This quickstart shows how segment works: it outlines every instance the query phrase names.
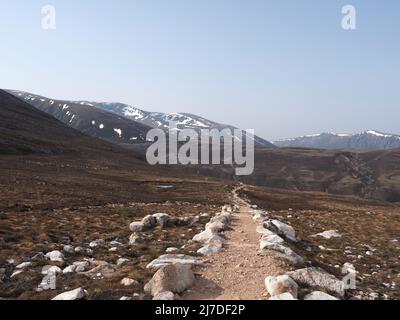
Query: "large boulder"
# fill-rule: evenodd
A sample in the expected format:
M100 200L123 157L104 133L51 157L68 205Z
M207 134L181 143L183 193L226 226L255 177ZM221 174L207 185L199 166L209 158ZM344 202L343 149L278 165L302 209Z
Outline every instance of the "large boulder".
M298 285L293 279L286 275L281 275L283 276L270 276L265 279L265 285L268 292L271 296L277 296L284 293L289 293L295 298L297 298L298 294Z
M159 269L167 265L174 264L182 264L192 266L201 266L204 264L203 261L196 257L180 254L167 254L161 256L154 260L150 263L147 266L148 269Z
M264 223L264 227L279 235L283 236L288 239L295 242L297 241L296 236L295 230L289 225L282 222L278 220L269 220Z
M262 250L268 247L269 246L280 244L284 244L285 242L281 237L275 234L271 234L273 235L264 235L261 240L260 243L260 249Z
M319 291L315 291L309 294L304 297L304 300L321 300L325 301L334 300L340 300L335 297L324 292Z
M212 238L216 235L216 233L209 229L207 229L202 232L194 236L192 240L195 242L204 243L206 243Z
M316 287L326 289L327 291L337 293L341 297L343 297L345 292L344 283L322 269L313 267L309 267L311 268L306 268L297 270L292 272L289 272L288 275L299 284L304 285L311 287Z
M78 300L83 299L86 295L85 291L81 288L77 288L77 289L72 290L58 295L51 300Z
M222 250L224 242L222 238L220 236L216 235L214 235L207 243L207 244L198 250L197 253L204 255L211 255L218 254Z
M179 264L172 264L162 267L158 270L150 281L145 285L144 289L146 293L155 296L160 293L169 291L175 293L181 293L193 285L195 281L195 278L190 266L177 263Z
M210 230L213 233L219 233L225 230L226 230L227 227L228 226L220 221L213 221L215 222L211 222L206 225L206 230Z

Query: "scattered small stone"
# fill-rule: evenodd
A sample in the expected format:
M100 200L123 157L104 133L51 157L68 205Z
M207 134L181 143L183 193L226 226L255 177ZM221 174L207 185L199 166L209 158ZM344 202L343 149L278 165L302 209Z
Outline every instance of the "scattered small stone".
M120 283L124 286L128 286L139 285L139 282L133 279L129 278L123 278Z
M105 240L101 239L97 239L97 240L90 242L89 245L90 248L96 248L96 247L105 245Z
M174 247L169 247L171 248L167 248L165 252L168 253L175 253L179 251L179 249Z

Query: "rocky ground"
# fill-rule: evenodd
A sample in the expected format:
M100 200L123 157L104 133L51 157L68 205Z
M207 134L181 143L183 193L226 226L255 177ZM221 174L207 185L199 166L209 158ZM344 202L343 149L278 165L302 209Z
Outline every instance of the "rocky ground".
M2 241L1 245L0 266L2 281L0 285L0 297L7 299L49 299L64 291L81 287L87 291L86 299L119 299L124 296L135 297L142 300L147 297L143 290L144 285L153 275L146 267L152 260L165 253L168 248L172 253L195 254L200 245L187 243L204 226L212 212L218 211L218 206L175 202L173 203L136 203L83 208L77 210L61 209L44 214L40 211L32 211L28 213L2 214L0 232ZM132 233L129 229L129 224L135 220L139 221L147 215L160 212L165 213L183 221L181 225L159 226L145 230L137 237L131 237ZM57 266L56 289L44 289L39 286L45 277L43 270L47 266ZM44 255L50 252L59 252L60 258L53 261ZM82 270L69 272L74 264L82 266Z
M249 187L241 194L262 208L268 209L270 217L289 224L294 227L300 241L290 244L293 249L315 265L323 268L339 278L343 277L343 267L352 267L356 272L356 289L347 291L347 298L362 299L400 299L400 246L399 242L400 220L400 206L379 202L368 202L354 197L335 197L324 194L306 193L290 193L277 190Z

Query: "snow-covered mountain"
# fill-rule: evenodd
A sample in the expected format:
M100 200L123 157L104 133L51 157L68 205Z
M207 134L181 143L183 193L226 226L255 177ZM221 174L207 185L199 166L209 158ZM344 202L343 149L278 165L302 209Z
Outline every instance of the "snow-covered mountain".
M21 91L9 90L10 93L23 100L29 103L35 107L50 114L59 120L80 131L86 134L104 139L112 142L133 144L146 142L146 133L152 128L158 128L168 130L170 120L176 123L179 129L218 129L220 130L225 128L234 129L234 126L217 123L199 116L185 113L165 113L145 111L129 105L121 103L112 103L81 101L72 101L56 100L33 94ZM273 144L255 135L254 140L256 145L266 147L275 147Z
M223 124L212 121L199 116L187 113L170 113L150 112L139 109L129 105L118 103L94 103L95 106L104 110L109 111L141 123L156 128L160 128L168 131L169 123L174 121L179 129L192 129L196 130L207 129L216 129L221 130L227 128L232 130L237 128L231 125ZM255 135L254 140L256 145L270 148L275 146L268 141Z
M274 144L279 147L313 148L324 149L342 149L347 148L365 150L384 150L400 148L400 135L383 133L378 131L371 130L357 134L345 134L325 133L294 138L274 141Z

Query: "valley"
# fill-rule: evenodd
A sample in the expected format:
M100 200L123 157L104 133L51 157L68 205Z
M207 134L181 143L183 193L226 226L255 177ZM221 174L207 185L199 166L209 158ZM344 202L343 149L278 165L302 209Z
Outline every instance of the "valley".
M260 300L294 298L309 300L314 298L383 300L400 298L399 281L399 222L398 185L399 179L398 150L365 152L304 149L257 148L254 175L236 179L233 166L151 166L145 162L140 148L128 148L80 132L7 93L0 91L0 287L0 299L44 300L69 298L95 300L197 299L249 299ZM176 261L192 267L181 271L188 276L185 288L168 287L168 291L159 291L157 279L163 272L168 273ZM340 288L343 268L356 271L356 288L344 291ZM291 289L290 296L272 289L271 283L284 279ZM302 273L315 273L320 282L312 283Z

